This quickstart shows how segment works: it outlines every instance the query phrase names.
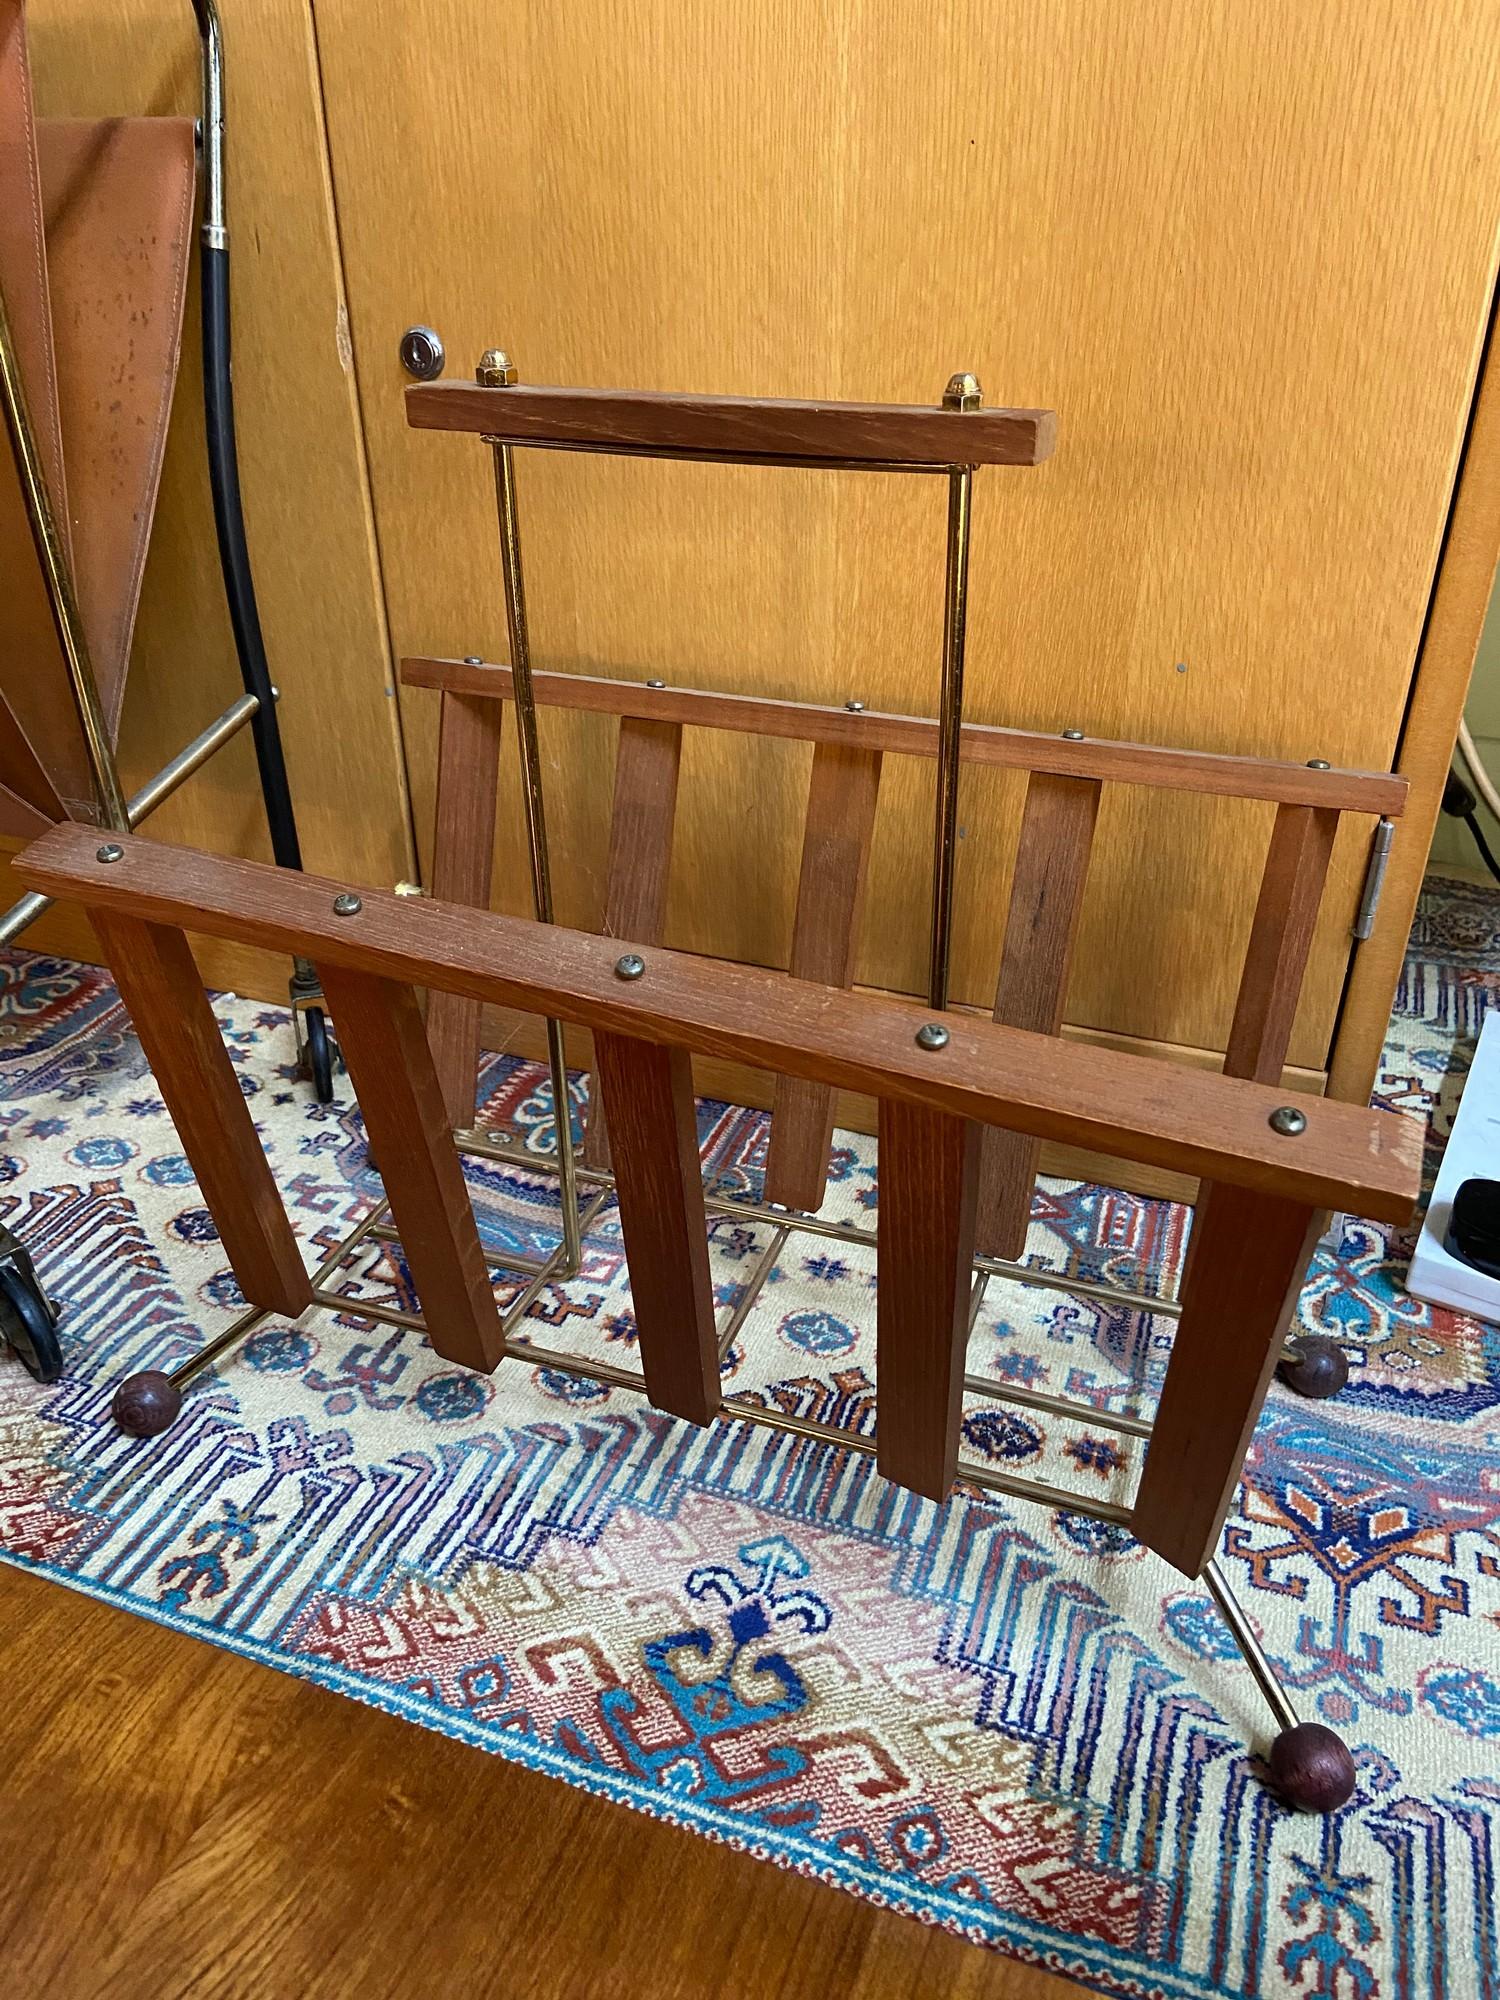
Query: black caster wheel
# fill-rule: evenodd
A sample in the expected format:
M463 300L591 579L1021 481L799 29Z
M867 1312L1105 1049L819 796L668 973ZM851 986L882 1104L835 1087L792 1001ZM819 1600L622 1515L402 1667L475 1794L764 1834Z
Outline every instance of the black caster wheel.
M1338 1810L1352 1797L1357 1780L1353 1758L1343 1741L1323 1724L1304 1722L1280 1733L1270 1746L1269 1765L1273 1783L1287 1803L1298 1810L1327 1815Z
M334 1047L324 1012L318 1007L304 1010L303 1021L306 1035L305 1056L307 1067L313 1083L316 1100L321 1104L332 1103L333 1096Z
M63 1359L57 1332L57 1315L40 1288L29 1254L11 1232L0 1229L0 1337L11 1346L31 1375L42 1384L58 1381L63 1371Z
M1297 1336L1291 1344L1295 1352L1280 1362L1277 1369L1278 1380L1306 1399L1321 1400L1336 1396L1348 1381L1349 1367L1346 1353L1338 1342L1328 1336Z
M118 1386L112 1401L112 1411L118 1427L132 1437L147 1438L161 1434L174 1422L180 1411L182 1400L181 1390L162 1371L148 1370L128 1377Z

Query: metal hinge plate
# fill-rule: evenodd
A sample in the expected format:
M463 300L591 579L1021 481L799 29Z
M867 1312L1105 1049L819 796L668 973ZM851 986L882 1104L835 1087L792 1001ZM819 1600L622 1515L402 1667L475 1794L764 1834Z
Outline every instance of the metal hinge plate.
M1358 911L1353 928L1354 939L1361 941L1367 940L1373 932L1396 831L1395 822L1382 816L1376 823Z

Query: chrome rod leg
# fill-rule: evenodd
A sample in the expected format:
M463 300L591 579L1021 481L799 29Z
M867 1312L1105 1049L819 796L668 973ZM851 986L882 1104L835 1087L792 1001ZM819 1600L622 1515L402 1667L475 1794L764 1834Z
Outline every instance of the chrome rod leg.
M504 602L509 640L522 779L522 792L535 913L539 921L551 924L554 918L541 767L516 496L514 457L511 445L496 441L492 446L501 551ZM554 1111L566 1269L570 1275L578 1269L582 1257L570 1102L561 1023L548 1017L546 1025ZM516 373L507 356L492 350L481 359L476 378L486 386L504 387L516 381Z

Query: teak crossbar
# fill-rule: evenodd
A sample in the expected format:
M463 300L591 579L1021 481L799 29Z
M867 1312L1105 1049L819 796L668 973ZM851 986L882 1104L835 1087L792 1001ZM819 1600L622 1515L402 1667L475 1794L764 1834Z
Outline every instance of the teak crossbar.
M1273 759L1059 734L966 722L960 735L965 765L1005 769L1399 818L1405 809L1408 781L1393 773L1337 769ZM536 705L931 759L939 753L939 725L934 719L904 715L533 668L531 678ZM420 656L400 661L402 684L480 700L513 700L515 679L509 664Z
M647 1393L669 1412L703 1423L718 1412L718 1345L703 1247L707 1226L691 1109L688 1053L727 1055L815 1082L867 1090L881 1102L881 1189L878 1216L877 1461L886 1475L934 1499L946 1498L956 1471L980 1166L976 1125L1001 1125L1201 1175L1206 1184L1167 1382L1128 1525L1189 1575L1210 1560L1304 1270L1318 1209L1333 1205L1392 1222L1408 1218L1419 1185L1420 1130L1408 1121L1342 1104L1309 1099L1300 1131L1279 1130L1277 1089L949 1014L946 1043L927 1047L917 1033L931 1017L910 1003L829 989L769 972L642 946L643 973L621 977L621 941L384 892L351 897L333 882L125 837L100 849L96 832L65 825L42 837L16 863L29 887L81 901L93 915L245 1294L254 1306L289 1312L306 1306L285 1211L268 1209L269 1175L182 936L187 929L308 954L323 974L434 1348L457 1363L489 1370L507 1350L414 988L419 985L577 1021L595 1030Z

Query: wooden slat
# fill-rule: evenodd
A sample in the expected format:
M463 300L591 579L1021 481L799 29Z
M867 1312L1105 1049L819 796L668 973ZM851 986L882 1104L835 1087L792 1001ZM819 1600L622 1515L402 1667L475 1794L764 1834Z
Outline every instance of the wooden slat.
M360 915L340 918L332 909L342 883L121 835L122 859L111 866L96 861L97 832L62 824L33 843L14 865L25 886L76 900L418 984L440 985L487 1001L903 1101L1168 1168L1386 1220L1409 1221L1419 1181L1421 1134L1418 1123L1346 1104L1305 1098L1306 1131L1294 1140L1277 1135L1267 1121L1281 1094L1264 1086L1105 1048L1059 1041L949 1012L950 1044L935 1053L918 1048L913 1031L926 1012L903 1001L812 986L779 973L650 947L643 979L625 983L614 974L621 941L368 889Z
M1340 816L1331 810L1283 805L1275 818L1224 1062L1224 1073L1274 1084L1280 1080L1287 1056L1305 969L1317 926L1318 914Z
M664 928L683 733L679 724L643 721L627 717L621 721L616 761L602 931L605 936L656 944ZM608 1168L610 1161L607 1121L597 1093L591 1096L584 1140L584 1159L591 1167Z
M1051 455L1057 424L1051 411L997 408L960 412L938 407L760 399L516 385L500 389L453 381L411 386L406 392L407 421L415 428L476 433L521 445L595 450L611 454L810 463L900 465L943 469L951 464L1031 466Z
M1100 792L1099 783L1033 773L1029 781L1014 871L993 1015L996 1022L1055 1036L1060 1029L1068 973L1084 895ZM1024 1250L1041 1146L1034 1137L992 1128L983 1135L977 1241L983 1254L1018 1259Z
M595 1037L596 1064L613 1140L615 1181L642 1366L651 1403L698 1425L712 1422L720 1403L719 1364L690 1062L685 1051L603 1032Z
M880 781L882 753L820 743L815 748L809 790L790 966L794 978L845 989L852 982L867 869ZM830 1087L801 1078L777 1078L764 1183L764 1199L813 1213L822 1206L834 1120L834 1093Z
M311 1284L197 968L182 930L141 921L131 915L99 912L94 923L115 980L230 1261L238 1285L249 1303L295 1318L312 1303ZM87 836L97 846L97 830Z
M978 1129L971 1124L909 1104L882 1100L879 1113L877 1277L877 1464L884 1477L939 1502L948 1497L957 1464L963 1374L968 1331L978 1179Z
M1240 1188L1217 1185L1203 1190L1196 1212L1182 1288L1182 1311L1133 1513L1132 1532L1186 1575L1197 1576L1213 1552L1237 1486L1244 1459L1321 1226L1319 1215L1303 1204Z
M430 892L441 900L487 910L490 895L503 708L468 694L445 690L441 706L435 825ZM473 1125L481 1044L480 1004L471 998L434 990L428 1000L427 1029L451 1127L462 1128Z
M488 1374L503 1355L503 1333L473 1213L416 994L409 984L354 973L325 959L318 966L366 1128L372 1153L387 1194L433 1350L445 1359Z
M1056 734L966 723L962 741L963 759L977 765L1048 772L1053 775L1400 817L1406 801L1407 780L1386 772L1313 769L1301 763L1100 739L1067 740ZM796 740L835 743L896 754L936 756L937 724L929 718L793 702L682 687L650 688L643 683L534 669L534 690L538 704ZM411 656L400 663L402 684L437 689L455 689L494 700L512 697L510 666Z

